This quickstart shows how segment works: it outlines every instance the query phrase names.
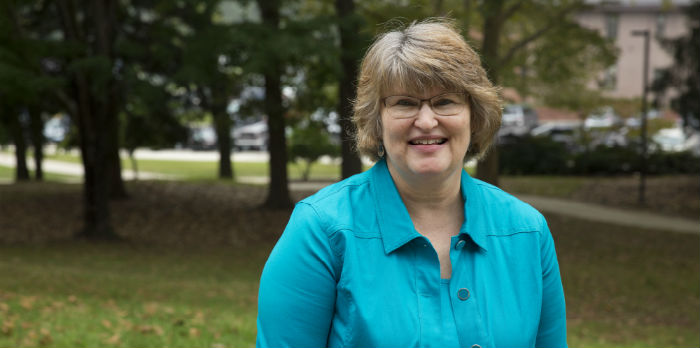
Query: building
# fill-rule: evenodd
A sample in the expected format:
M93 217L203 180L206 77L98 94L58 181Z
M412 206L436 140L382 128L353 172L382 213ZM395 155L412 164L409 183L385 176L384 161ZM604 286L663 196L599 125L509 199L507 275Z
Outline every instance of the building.
M648 30L650 34L649 83L651 83L661 70L673 64L672 56L661 47L657 38L675 38L687 34L690 20L684 13L684 9L691 4L691 0L619 0L615 1L603 0L586 0L590 8L580 12L575 16L582 26L597 30L603 35L613 41L619 50L618 62L611 67L596 81L597 87L602 88L606 96L616 98L630 98L641 97L643 90L644 39L640 36L635 36L631 33L636 30ZM668 98L661 98L661 106L666 105ZM672 91L666 95L672 95Z

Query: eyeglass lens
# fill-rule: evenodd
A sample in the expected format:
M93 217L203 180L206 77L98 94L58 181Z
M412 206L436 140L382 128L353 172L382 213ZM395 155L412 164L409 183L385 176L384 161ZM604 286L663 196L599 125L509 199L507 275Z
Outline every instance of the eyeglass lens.
M435 113L442 116L450 116L455 115L461 112L465 105L464 95L461 93L446 93L422 100L418 98L407 96L390 96L385 98L385 105L390 115L396 118L407 118L415 116L419 111L424 101L426 101Z

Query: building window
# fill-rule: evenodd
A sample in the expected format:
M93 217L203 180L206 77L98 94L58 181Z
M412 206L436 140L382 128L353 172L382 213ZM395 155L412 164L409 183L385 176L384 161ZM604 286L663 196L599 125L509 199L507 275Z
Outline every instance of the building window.
M662 38L665 36L666 20L666 14L664 13L658 13L656 19L656 37L658 38Z
M606 36L607 38L612 40L616 40L618 31L619 18L618 14L612 13L608 13L605 18L606 30Z

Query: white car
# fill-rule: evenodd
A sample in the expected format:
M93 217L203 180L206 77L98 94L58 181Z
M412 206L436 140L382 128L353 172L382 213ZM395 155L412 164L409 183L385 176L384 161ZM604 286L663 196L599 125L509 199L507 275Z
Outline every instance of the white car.
M585 119L584 124L584 129L601 128L608 128L622 124L621 123L621 119L614 111L611 107L606 107L590 115Z
M239 150L252 150L263 151L267 150L268 144L268 127L266 119L261 121L236 128L232 131L232 135L234 143L234 149Z
M499 133L500 136L511 135L521 136L526 134L538 125L538 117L536 112L528 106L519 104L509 104L504 107L502 117L502 124Z

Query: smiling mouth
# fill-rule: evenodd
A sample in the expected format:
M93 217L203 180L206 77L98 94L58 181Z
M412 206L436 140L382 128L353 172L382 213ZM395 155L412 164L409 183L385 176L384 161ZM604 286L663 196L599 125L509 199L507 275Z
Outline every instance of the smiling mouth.
M448 141L447 140L446 138L441 138L437 139L418 139L409 141L409 144L414 145L439 145L443 144Z

